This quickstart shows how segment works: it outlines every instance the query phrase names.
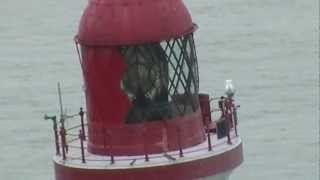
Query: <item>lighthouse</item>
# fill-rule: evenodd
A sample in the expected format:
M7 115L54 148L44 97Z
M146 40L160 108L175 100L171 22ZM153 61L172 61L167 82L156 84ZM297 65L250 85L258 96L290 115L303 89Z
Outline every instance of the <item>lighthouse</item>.
M196 180L200 179L221 180L226 180L234 168L243 162L242 143L237 130L238 120L237 111L238 107L234 99L234 88L230 80L226 81L226 97L210 97L207 93L199 93L199 83L198 64L194 38L194 33L197 29L197 25L193 23L192 19L182 0L90 0L82 16L75 42L83 74L86 103L86 108L73 115L61 114L60 118L45 116L54 122L55 155L53 159L56 180ZM217 113L219 118L214 119L211 113Z

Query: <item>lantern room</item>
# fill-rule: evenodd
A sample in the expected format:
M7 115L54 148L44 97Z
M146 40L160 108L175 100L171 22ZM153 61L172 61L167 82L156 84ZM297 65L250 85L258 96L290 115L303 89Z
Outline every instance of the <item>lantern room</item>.
M88 126L88 150L94 154L107 155L111 153L118 155L138 155L148 151L148 153L157 153L176 150L181 146L185 148L201 143L205 140L203 124L198 95L199 87L199 81L197 59L193 33L196 29L187 10L181 0L163 0L159 1L141 0L137 1L127 0L91 0L82 17L76 41L84 77ZM176 139L183 136L181 140Z

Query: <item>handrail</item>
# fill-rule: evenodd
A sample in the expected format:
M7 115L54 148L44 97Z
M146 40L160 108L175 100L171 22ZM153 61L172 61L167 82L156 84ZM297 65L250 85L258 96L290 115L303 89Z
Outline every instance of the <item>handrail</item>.
M235 106L229 98L229 102L225 102L225 109L215 109L210 113L217 111L221 112L221 116L227 123L227 142L223 141L218 143L213 143L215 139L211 139L212 133L211 131L206 131L207 147L203 147L196 149L183 149L181 142L181 130L178 126L176 129L178 149L177 151L166 152L165 148L163 154L152 154L148 153L148 145L146 139L144 142L144 154L139 156L133 156L129 158L125 158L120 156L115 156L112 152L112 144L108 145L110 149L110 154L103 156L107 158L101 159L93 159L86 155L87 147L85 147L85 143L88 138L86 134L86 130L88 125L83 116L84 112L81 107L79 112L72 117L80 117L80 124L75 125L71 127L66 128L62 126L58 129L56 123L53 129L55 134L56 150L56 156L62 156L63 160L71 159L75 160L79 160L83 163L94 161L103 161L110 162L110 164L114 164L117 161L130 161L130 165L133 166L136 162L138 160L150 161L154 159L166 157L169 161L177 158L183 158L187 156L192 153L203 151L211 151L217 146L221 144L232 144L232 139L238 136L237 128L238 122L237 111L236 111L239 106ZM76 148L80 154L76 156L72 155L71 151L73 152ZM104 136L109 136L108 139L113 137L108 133L104 133ZM234 131L236 133L231 137L230 131ZM76 129L79 133L75 133ZM80 144L76 144L77 141ZM146 138L148 136L143 136Z
M138 156L140 157L135 156L130 158L124 158L118 159L114 158L112 161L112 156L103 156L107 158L104 159L93 159L89 157L84 156L85 158L85 162L82 163L95 162L110 162L108 163L113 164L117 161L118 162L124 162L128 161L128 165L129 165L133 166L135 162L139 160L145 160L145 157L143 156ZM149 161L151 161L157 159L162 158L166 155L172 157L178 157L182 158L190 154L198 152L208 151L208 147L204 147L198 149L185 152L184 151L184 156L182 157L179 156L179 152L175 152L177 151L167 153L159 154L151 156L149 156ZM81 155L76 157L74 156L67 156L67 158L66 159L83 161L83 156L82 158ZM212 146L212 148L219 146L226 143L227 142L222 142ZM80 146L78 149L82 150L81 149ZM109 160L107 159L109 157L110 158ZM237 136L233 136L233 138L235 137ZM84 150L86 149L84 146ZM132 163L133 161L134 163Z

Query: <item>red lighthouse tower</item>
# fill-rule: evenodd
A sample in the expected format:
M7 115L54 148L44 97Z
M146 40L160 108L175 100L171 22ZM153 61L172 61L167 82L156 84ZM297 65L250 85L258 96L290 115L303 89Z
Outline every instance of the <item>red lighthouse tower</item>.
M75 38L85 82L86 112L81 109L79 113L80 125L72 127L66 127L64 123L68 116L62 114L59 129L54 125L57 154L54 158L56 180L144 180L162 180L166 179L183 180L206 179L221 180L226 179L232 170L242 163L242 143L237 133L237 120L236 107L233 100L233 86L228 80L227 87L227 97L219 99L216 110L222 115L218 120L211 119L210 97L206 94L199 94L199 81L197 60L193 34L197 27L193 22L188 11L181 0L90 0L81 20L78 34Z

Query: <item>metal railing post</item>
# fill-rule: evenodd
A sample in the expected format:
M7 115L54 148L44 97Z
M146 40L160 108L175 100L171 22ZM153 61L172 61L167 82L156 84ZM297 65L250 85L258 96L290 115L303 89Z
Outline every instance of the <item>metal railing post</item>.
M81 106L79 114L80 116L81 124L81 128L83 135L84 139L82 140L86 140L86 136L84 124L84 112L82 107Z
M233 118L229 116L229 117L227 115L227 118L225 120L227 124L227 129L226 127L227 131L227 142L228 144L232 144L230 135L231 123L233 122L229 122L233 120L229 118L231 118Z
M111 164L114 164L115 163L114 156L111 152L110 158L111 162Z
M111 164L114 164L115 163L114 154L113 156L113 151L112 138L110 134L108 134L109 138L110 148L110 158Z
M207 131L207 135L208 145L208 151L212 151L212 145L211 140L210 131Z
M86 163L84 149L84 142L83 144L84 138L84 134L81 129L80 131L79 129L79 137L80 141L81 153L82 163Z
M56 155L60 155L60 150L59 141L58 128L57 123L55 115L52 120L53 120L53 127L55 139L56 154Z
M231 129L234 124L233 119L233 110L232 105L233 107L232 103L233 105L232 101L233 101L231 97L227 97L226 101L225 99L226 109L226 114L227 128L227 132L228 144L232 144L230 134Z
M184 157L183 152L182 146L181 143L181 130L178 126L177 129L177 133L178 137L177 135L179 150L179 155L180 157Z
M237 108L238 107L234 107L233 112L233 117L234 121L235 133L237 137L238 135L238 130L237 129L238 123Z
M66 153L67 149L66 142L66 133L64 127L60 127L60 134L61 140L62 150L62 154L63 160L66 160Z
M52 116L44 115L44 119L47 120L52 120L53 124L54 137L55 143L56 155L59 156L60 154L59 136L57 121L57 120L56 116Z
M147 147L146 138L147 138L145 130L143 132L144 143L144 147L145 161L148 162L149 161L149 157Z

